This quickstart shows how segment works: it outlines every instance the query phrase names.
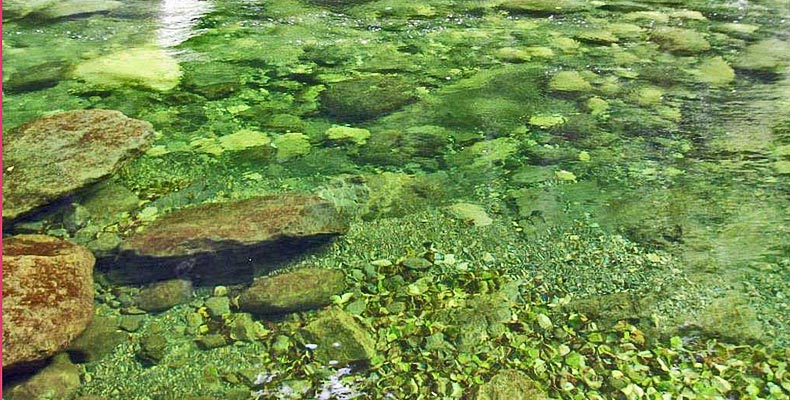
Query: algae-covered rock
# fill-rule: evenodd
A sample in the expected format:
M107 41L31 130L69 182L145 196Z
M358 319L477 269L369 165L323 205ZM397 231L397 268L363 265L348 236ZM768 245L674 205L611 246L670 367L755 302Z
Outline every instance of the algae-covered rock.
M591 6L590 2L575 0L505 0L499 4L499 8L515 13L524 13L541 15L554 14L559 14L577 12L589 9Z
M576 34L575 37L579 40L583 42L594 44L605 45L609 45L618 42L619 38L615 34L609 30L603 29L587 29L589 30L584 30Z
M519 48L511 47L503 47L495 50L494 55L497 58L503 61L516 63L525 62L530 60L532 56L527 50Z
M177 60L168 54L164 50L152 48L133 48L102 56L83 62L76 67L73 73L74 77L100 87L112 88L123 86L137 86L160 91L166 91L172 89L179 84L182 72Z
M545 400L549 398L547 394L527 375L520 371L511 369L507 369L499 372L495 375L487 382L479 387L474 400L510 400L514 399Z
M366 120L379 117L399 109L415 99L414 86L401 76L397 75L370 75L334 83L330 83L320 97L321 107L326 113L343 121L352 122Z
M82 371L80 367L72 363L66 354L55 356L52 363L37 373L25 382L8 390L4 388L6 395L9 400L38 400L61 399L71 398L80 386L80 378Z
M155 312L164 311L179 304L187 302L192 296L193 289L192 284L189 280L179 279L173 279L156 283L143 289L138 295L135 301L136 305L143 310Z
M366 129L343 126L334 126L325 131L325 134L328 140L336 142L351 142L357 145L363 145L371 135L370 131Z
M465 203L457 203L446 208L455 216L455 217L463 221L479 227L482 226L487 226L492 224L493 220L489 217L484 208L477 204Z
M153 137L153 127L147 122L131 119L116 111L104 110L76 110L55 114L29 123L8 134L3 135L3 218L15 218L110 175L131 158L141 153Z
M127 335L119 330L119 321L117 317L108 317L96 315L83 333L74 340L70 345L67 350L73 359L82 362L94 362L99 360L110 353L119 345L127 340Z
M777 39L766 39L748 46L740 54L734 63L736 69L748 70L757 72L776 73L780 72L781 68L790 63L790 42L784 41Z
M2 2L3 19L11 19L22 18L30 14L44 9L48 7L59 3L59 0L7 0Z
M695 72L698 81L715 86L726 85L735 79L735 73L732 67L721 57L714 57L703 60Z
M268 147L272 141L265 133L248 129L243 129L234 133L219 137L219 145L225 150L232 151L236 151L258 147Z
M331 304L330 296L342 293L345 287L343 271L315 268L305 268L259 279L243 292L239 298L239 305L241 310L255 314L268 314L285 313L319 308Z
M479 72L471 77L461 80L438 91L425 111L426 116L432 116L438 124L463 130L480 131L498 138L521 128L531 114L553 108L561 108L565 106L545 98L541 85L544 75L543 70L524 64L517 64Z
M107 12L117 9L123 5L121 1L103 0L66 0L51 5L35 12L36 17L47 19L54 19L80 15Z
M710 44L702 33L689 29L670 27L661 27L656 29L651 33L650 38L659 44L663 50L681 54L695 54L710 50Z
M577 71L560 71L553 76L549 82L549 87L552 91L565 93L572 92L588 92L592 90L591 84Z
M450 155L446 158L451 165L463 166L470 165L474 167L484 167L503 162L504 161L517 153L520 145L518 140L507 137L478 142L456 154Z
M276 158L278 162L284 162L303 155L309 154L311 150L311 145L308 136L302 133L294 132L289 132L276 136L272 142L272 146L277 149Z
M337 309L331 309L320 314L319 318L305 327L303 336L312 344L316 346L313 351L316 360L324 364L328 364L332 361L336 361L340 366L351 362L368 360L375 355L375 341L367 331L347 312Z

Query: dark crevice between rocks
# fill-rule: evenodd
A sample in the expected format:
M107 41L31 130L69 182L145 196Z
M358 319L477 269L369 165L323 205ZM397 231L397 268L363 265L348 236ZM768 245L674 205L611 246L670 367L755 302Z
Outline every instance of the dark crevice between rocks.
M204 286L248 284L257 276L287 267L302 258L323 251L336 235L320 235L315 237L305 238L283 238L268 244L221 250L217 252L174 257L162 257L140 256L130 252L123 252L112 257L106 257L98 260L97 269L109 282L121 284L141 284L176 278L191 280L195 286Z

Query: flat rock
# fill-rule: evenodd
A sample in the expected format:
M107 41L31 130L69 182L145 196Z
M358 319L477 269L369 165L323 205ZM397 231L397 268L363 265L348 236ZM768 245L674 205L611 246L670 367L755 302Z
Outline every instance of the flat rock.
M210 203L182 209L162 216L126 240L120 247L120 259L111 264L132 267L124 271L117 270L110 277L117 280L142 282L177 276L188 276L193 279L230 277L242 282L241 276L263 263L282 258L304 251L306 246L323 242L337 235L345 233L348 228L347 220L339 214L331 203L313 195L295 194L278 194L222 203Z
M314 268L306 268L260 279L256 281L239 296L239 305L241 310L255 314L261 314L284 313L318 308L331 304L330 296L341 294L345 287L343 272L338 270Z
M136 48L124 50L85 61L77 66L74 71L74 77L101 88L113 88L125 86L141 87L158 91L166 91L172 89L179 84L182 74L181 68L177 60L162 49L152 48Z
M345 365L352 362L368 360L375 356L375 340L365 328L355 320L353 316L341 309L331 309L321 313L319 318L307 325L304 329L303 336L314 346L313 351L315 359L326 365L335 360L339 366Z
M85 248L57 238L41 235L21 235L6 238L3 248L3 357L2 364L4 369L44 360L62 350L89 325L93 312L93 276L94 256Z
M106 177L118 169L124 162L141 153L153 137L153 128L149 123L129 118L117 111L105 110L76 110L56 114L33 121L2 137L4 162L3 179L3 218L13 219Z

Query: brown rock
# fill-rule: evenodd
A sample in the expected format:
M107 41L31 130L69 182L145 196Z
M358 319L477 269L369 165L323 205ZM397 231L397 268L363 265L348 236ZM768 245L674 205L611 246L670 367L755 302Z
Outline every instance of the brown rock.
M129 118L117 111L105 110L76 110L51 115L29 123L2 137L4 162L3 179L3 217L13 219L105 177L117 170L125 161L142 152L153 136L153 128L149 123Z
M60 239L42 235L20 235L6 238L3 249L3 369L46 359L64 349L91 321L93 309L93 282L92 275L95 257L85 248Z
M346 232L348 228L347 220L339 214L331 203L312 195L290 194L279 194L230 202L205 204L180 210L164 215L131 237L120 246L121 258L115 265L127 270L109 274L113 279L142 282L176 276L187 276L194 280L209 277L225 276L233 277L249 270L253 264L258 264L282 257L288 252L301 251L305 244L311 244Z

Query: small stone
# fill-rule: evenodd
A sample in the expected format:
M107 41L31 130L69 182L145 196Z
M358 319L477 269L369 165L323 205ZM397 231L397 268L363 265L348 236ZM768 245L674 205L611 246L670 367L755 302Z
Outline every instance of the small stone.
M230 306L230 299L227 297L210 297L205 301L205 305L209 315L215 318L223 316L231 313Z
M120 328L128 332L135 332L139 330L143 323L147 318L145 315L123 315L120 320Z
M166 356L167 344L167 340L164 335L157 333L150 333L142 338L140 342L140 348L137 353L137 357L143 362L147 364L156 364L162 360Z
M377 260L371 261L371 263L373 266L380 267L388 267L392 265L393 265L391 261L387 259L381 259Z
M487 382L479 387L475 400L500 400L517 399L546 400L550 397L527 375L519 370L507 369L499 372Z
M195 341L198 347L203 350L207 350L227 346L228 344L224 335L218 334L209 334L197 338Z
M688 29L669 27L661 27L653 31L650 38L659 44L663 50L681 54L695 54L710 50L710 44L701 33Z
M229 324L231 326L230 335L232 340L251 342L265 338L270 332L262 326L260 322L254 320L250 314L244 313L239 314L235 314Z
M227 296L229 292L227 287L225 286L215 286L213 290L213 296L218 297Z
M423 258L419 257L407 257L402 261L402 265L408 268L415 270L421 270L430 268L433 264L431 262Z
M107 317L96 315L83 333L72 342L67 350L74 360L80 362L94 362L99 360L111 353L119 345L127 340L127 335L119 331L119 321L124 320L116 317Z

